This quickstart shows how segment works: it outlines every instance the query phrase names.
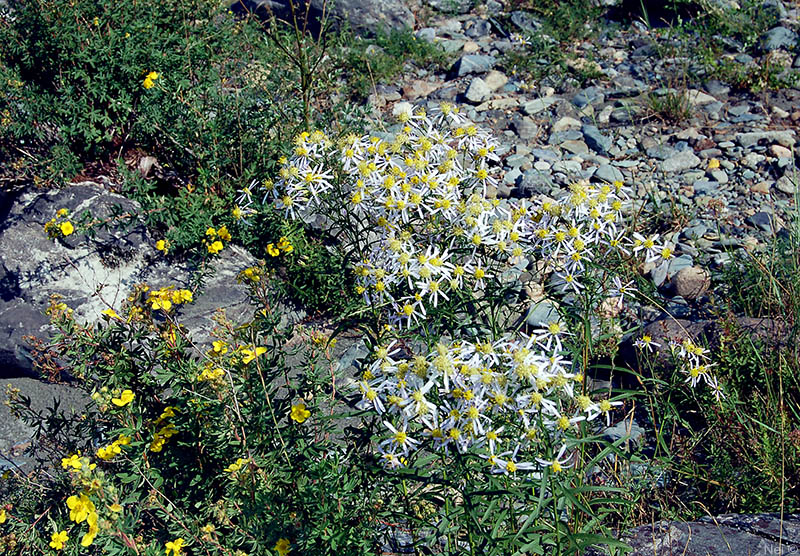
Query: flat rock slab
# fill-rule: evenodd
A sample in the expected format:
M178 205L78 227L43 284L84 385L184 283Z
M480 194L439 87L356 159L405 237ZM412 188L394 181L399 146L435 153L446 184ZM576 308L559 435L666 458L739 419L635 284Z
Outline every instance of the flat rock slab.
M141 208L137 203L99 187L75 186L60 190L24 192L15 198L6 198L2 208L6 216L0 228L0 377L35 375L23 335L31 335L46 339L50 330L46 312L51 294L59 294L80 322L96 322L104 309L112 308L119 311L134 284L146 283L154 288L173 286L179 289L189 287L197 268L165 257L155 250L155 239L150 237L140 217ZM201 346L208 343L214 323L211 318L218 309L224 309L228 318L238 322L250 320L254 312L245 286L235 283L238 272L257 263L255 258L236 245L228 245L209 262L210 272L204 275L202 288L195 292L195 301L181 306L177 312L179 321L186 326L193 341ZM73 219L87 209L96 220L112 219L117 210L133 215L133 221L98 230L92 238L79 232L57 241L50 240L44 230L44 224L54 217L60 208L68 208ZM288 307L281 307L291 325L304 317L303 313Z
M727 514L722 516L704 518L698 521L685 523L675 522L661 522L633 529L623 540L629 543L634 549L630 556L727 556L770 555L795 556L800 555L800 515L784 516L782 521L779 514L759 514L753 515Z

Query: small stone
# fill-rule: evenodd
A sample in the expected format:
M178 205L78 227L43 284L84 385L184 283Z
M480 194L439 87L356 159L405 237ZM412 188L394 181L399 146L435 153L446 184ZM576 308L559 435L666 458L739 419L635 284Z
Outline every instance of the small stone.
M692 301L702 297L708 290L711 284L710 275L707 270L696 266L692 266L681 269L677 272L672 279L672 284L675 295L682 297L687 300Z
M534 138L538 133L538 127L532 119L524 117L514 121L513 125L514 129L519 137L526 140Z
M790 148L794 146L795 142L795 132L792 130L785 130L781 131L764 131L758 132L740 133L736 135L736 141L743 147L748 148L756 145L762 141L773 143L777 143L785 147Z
M606 182L611 183L618 181L624 181L624 177L622 173L619 169L614 166L610 164L605 164L600 166L594 176L595 177Z
M667 159L662 162L661 167L662 171L666 173L675 173L694 168L700 165L701 161L691 150L686 150L678 153Z
M565 150L574 154L585 154L589 152L589 148L584 141L574 140L563 141L560 146Z
M724 170L717 168L719 169L710 170L708 173L710 177L719 183L722 184L728 183L729 179L727 174Z
M776 188L783 193L790 195L794 195L797 191L798 179L791 176L787 174L778 179L776 183Z
M560 99L553 97L544 97L546 98L537 99L532 101L526 102L523 106L523 110L527 115L531 116L543 111L547 109L558 101Z
M538 328L551 322L559 320L560 316L558 312L557 307L554 303L546 299L542 300L531 304L525 317L525 323L529 326Z
M465 54L457 61L453 68L453 73L458 77L462 77L469 74L480 74L488 72L496 64L497 60L494 56L471 54Z
M512 168L511 170L507 171L503 179L504 183L511 185L515 184L518 178L522 176L522 172L517 168Z
M436 30L433 28L427 27L419 30L414 34L418 39L423 40L427 42L434 42L436 38Z
M778 118L788 118L790 115L790 113L784 110L777 106L773 106L772 109L772 114ZM800 57L797 58L800 59Z
M499 89L505 85L508 81L508 77L503 73L496 70L490 70L483 79L487 87L493 92Z
M771 52L780 49L791 49L797 44L797 34L791 30L785 27L776 27L766 32L762 37L760 45L762 52Z
M533 167L534 169L542 171L550 170L551 168L551 164L543 160L538 160L534 163Z
M771 145L768 150L774 156L778 158L790 158L792 155L792 151L789 149L780 145Z
M761 211L754 214L746 219L745 222L751 226L759 228L765 232L769 232L773 231L773 217L769 213Z
M596 126L587 124L582 126L581 130L587 145L593 150L599 154L607 154L613 143L611 139L603 135Z
M580 129L582 125L580 121L574 118L566 116L558 120L552 127L552 132L556 133L568 130Z
M712 96L701 91L696 89L689 89L687 92L687 97L688 103L692 106L701 106L717 102L717 99Z
M604 102L605 98L601 89L597 87L588 87L575 95L572 100L573 104L580 109L582 109L588 105L597 103L600 104Z
M769 194L770 190L770 183L766 181L761 181L750 188L751 192L755 193L764 194Z
M479 104L490 97L493 91L487 85L485 81L480 77L476 77L471 82L465 94L466 99L471 103L475 104Z
M480 51L480 45L473 41L465 41L462 47L463 52L470 54Z

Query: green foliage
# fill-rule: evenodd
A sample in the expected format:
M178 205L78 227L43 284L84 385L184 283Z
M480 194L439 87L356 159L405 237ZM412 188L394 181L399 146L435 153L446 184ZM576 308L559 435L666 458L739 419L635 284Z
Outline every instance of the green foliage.
M37 162L46 168L45 177L71 178L81 161L94 161L136 146L155 154L162 165L191 173L199 170L206 180L253 175L255 169L269 166L280 131L279 123L295 120L299 107L284 94L285 88L269 69L276 57L256 20L236 18L213 1L201 0L167 6L153 0L122 2L79 0L33 0L16 3L13 16L0 18L0 111L4 115L0 140L36 155Z
M369 554L377 551L376 509L392 500L392 494L374 486L375 471L364 465L364 438L342 429L348 409L337 392L328 339L315 331L278 329L279 315L268 310L276 304L265 279L242 277L253 286L254 301L262 307L254 321L239 326L219 318L214 348L198 357L169 310L156 307L155 300L176 299L184 290L137 290L121 315L111 314L101 323L85 327L74 321L66 308L56 303L51 311L61 332L52 340L52 353L75 363L67 370L77 378L76 386L92 396L87 418L59 424L64 434L53 437L51 428L42 429L55 459L65 458L61 471L43 484L19 475L10 504L10 520L3 530L4 540L12 530L21 553L45 552L51 531L67 530L70 538L67 554L74 554L87 525L69 517L66 498L85 494L93 503L102 529L86 553L163 553L165 543L181 538L214 554L273 554L275 544L283 537L300 553L329 554ZM25 399L14 396L16 410L36 423ZM48 513L48 519L30 528L23 517ZM32 491L47 495L36 500L27 494ZM103 450L116 444L118 451L107 455ZM295 348L282 349L293 336Z
M402 74L407 63L412 63L418 67L435 71L441 71L447 68L451 58L440 46L417 38L412 31L407 29L401 30L393 29L388 31L380 29L374 39L366 40L355 37L345 30L337 37L337 46L332 50L335 57L334 65L346 80L347 86L352 95L363 98L369 95L377 83L391 83Z

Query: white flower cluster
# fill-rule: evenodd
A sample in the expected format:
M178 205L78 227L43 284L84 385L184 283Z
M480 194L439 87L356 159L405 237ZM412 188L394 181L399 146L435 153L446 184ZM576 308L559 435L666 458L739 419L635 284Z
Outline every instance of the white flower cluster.
M571 370L572 363L563 356L562 337L565 333L559 323L555 322L529 336L521 335L493 341L464 342L448 344L439 343L430 353L403 358L395 341L374 351L374 361L364 372L359 385L362 397L358 404L360 409L373 409L384 417L389 436L379 444L382 459L389 468L401 466L410 453L422 447L432 451L450 451L479 453L496 473L537 470L546 465L557 472L569 464L567 439L575 433L576 424L603 416L609 425L611 409L622 402L605 399L593 400L582 392L583 377Z
M486 189L496 183L497 146L492 137L461 117L454 106L444 103L433 119L421 111L400 113L401 128L392 139L350 136L335 145L322 132L304 133L296 138L293 157L282 159L277 182L267 182L267 195L292 219L313 212L345 214L354 227L378 233L378 240L362 247L363 259L356 265L357 287L368 303L388 308L392 319L401 326L410 326L426 316L426 311L458 289L480 290L499 264L515 264L522 260L547 260L565 288L579 291L591 263L609 249L628 254L643 252L649 260L672 256L670 247L657 244L655 238L626 238L620 221L628 196L622 183L606 184L574 183L562 201L549 200L533 206L528 200L499 200L486 198Z

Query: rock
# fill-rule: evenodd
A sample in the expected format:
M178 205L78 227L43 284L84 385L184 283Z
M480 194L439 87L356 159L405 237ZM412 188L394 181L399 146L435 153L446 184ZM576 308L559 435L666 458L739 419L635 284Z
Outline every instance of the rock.
M674 294L690 301L696 300L704 295L708 290L710 286L710 275L704 268L694 266L684 268L677 272L671 281L673 288Z
M745 219L745 222L750 225L758 228L766 232L772 232L774 223L772 215L766 212L760 211Z
M49 240L42 227L62 208L67 208L73 216L89 209L94 219L113 221L116 210L133 215L141 214L140 205L119 195L92 186L74 186L60 190L24 192L7 202L4 227L0 234L0 358L4 374L31 374L32 367L25 344L19 341L23 334L48 336L50 328L44 314L52 294L59 294L80 322L93 322L100 319L102 310L112 308L119 311L133 284L146 283L155 288L170 286L181 288L189 287L192 281L192 268L166 259L157 251L142 222L136 219L129 225L98 229L92 238L78 232L58 241ZM183 305L175 312L178 321L185 325L193 341L202 345L207 343L213 323L210 318L217 308L224 308L232 321L251 320L253 312L245 286L236 283L237 272L255 264L254 258L238 247L228 244L210 263L210 274L205 278L202 290L195 291L194 302Z
M791 49L797 44L797 34L793 31L785 27L780 26L769 30L761 37L760 46L761 51L765 53L780 49Z
M666 173L670 173L681 172L699 166L702 161L690 150L683 150L672 156L661 163L661 170Z
M611 443L616 442L622 439L626 439L626 443L632 448L638 445L643 438L645 431L635 420L623 420L603 430L602 435Z
M493 68L497 61L494 56L473 54L465 54L453 65L452 73L459 78L469 74L482 74L487 72Z
M587 145L593 150L599 154L606 154L613 144L611 139L603 135L596 126L588 124L582 126L581 130Z
M526 117L522 117L514 121L513 124L514 129L519 137L526 140L534 138L538 133L538 127L532 119Z
M605 164L600 166L594 175L595 178L602 180L606 182L611 183L618 181L624 181L624 177L622 173L619 169L612 165L608 164Z
M792 151L789 149L780 145L774 144L769 147L768 151L774 156L780 158L792 158Z
M473 5L472 0L427 0L427 4L438 11L449 14L465 14L469 12Z
M718 556L735 554L740 555L774 555L795 556L800 554L800 516L793 515L767 514L747 515L728 514L714 517L705 517L693 522L674 522L662 521L638 527L626 532L622 539L634 549L628 556L665 556L677 554L684 556Z
M504 73L494 70L490 70L483 79L487 87L493 92L499 89L508 83L508 77Z
M475 77L471 82L465 94L466 99L473 104L479 104L491 97L492 91L485 81L479 77Z
M539 328L546 325L551 322L559 320L560 317L557 306L551 300L543 299L537 302L532 302L525 316L525 322L529 327Z
M736 140L742 147L749 148L758 144L762 141L772 143L777 143L787 148L793 147L795 143L795 134L794 130L785 130L781 131L765 131L742 133L736 134Z
M567 140L560 144L561 148L565 150L574 154L585 154L589 152L589 148L584 141L574 140Z
M793 177L788 174L778 179L775 186L780 191L789 195L796 195L798 188L798 183L800 179L796 176Z
M523 111L530 116L537 114L547 109L561 99L551 96L526 102L523 106Z
M488 35L491 31L491 23L484 19L479 19L472 25L466 28L465 34L469 37L475 39Z
M598 87L589 87L584 89L575 95L572 100L573 104L580 109L582 109L588 105L593 104L602 104L605 99L603 92L603 90Z
M580 129L582 125L580 121L576 119L571 117L565 116L558 120L552 127L552 132L556 133L568 130L575 130Z
M687 100L690 105L695 107L702 106L713 103L717 102L717 99L712 96L701 91L696 89L689 89L687 92Z
M311 0L308 11L310 24L308 29L315 35L319 35L322 21L330 22L334 28L341 28L344 24L355 30L364 31L370 34L375 34L381 29L413 29L415 22L414 15L402 0L342 0L332 3L322 0ZM293 20L290 0L237 0L231 4L231 10L238 13L254 13L266 19L274 16L289 23Z
M436 40L436 29L430 27L426 27L418 30L415 34L416 37L421 40L432 43Z
M511 22L515 25L523 32L532 33L536 32L542 25L533 15L528 12L520 11L515 11L511 13Z
M403 97L410 100L415 100L421 98L426 98L440 87L439 84L421 80L413 80L412 82L402 88Z

